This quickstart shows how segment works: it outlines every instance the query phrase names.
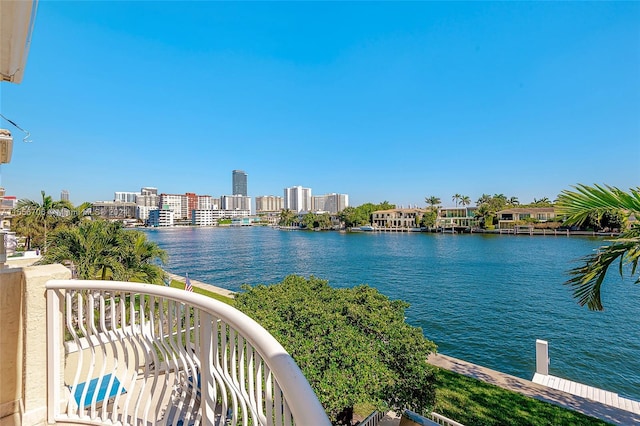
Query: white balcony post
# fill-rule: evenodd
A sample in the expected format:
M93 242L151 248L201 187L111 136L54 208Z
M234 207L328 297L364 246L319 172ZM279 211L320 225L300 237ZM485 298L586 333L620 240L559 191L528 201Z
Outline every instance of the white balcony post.
M548 346L548 342L543 340L537 339L536 342L536 373L543 375L549 375L549 365Z
M200 368L201 404L202 424L206 426L212 423L215 418L215 410L213 374L211 370L213 363L213 348L212 331L213 317L208 312L202 311L199 317L200 322L199 326L200 340Z
M62 337L60 303L60 290L47 289L46 293L47 297L47 395L47 419L49 423L55 423L55 419L59 413L60 407L60 391L61 387L60 380L61 373L60 362L61 341Z

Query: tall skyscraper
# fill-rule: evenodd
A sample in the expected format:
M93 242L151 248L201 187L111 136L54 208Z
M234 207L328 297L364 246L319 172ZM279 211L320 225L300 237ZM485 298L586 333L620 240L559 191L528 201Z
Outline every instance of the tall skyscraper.
M66 190L62 190L60 196L60 200L63 201L69 201L69 192Z
M240 170L232 170L232 195L238 195L247 196L247 175L244 171Z
M311 188L305 188L301 186L296 186L284 189L284 208L297 212L310 212L312 209L312 193Z

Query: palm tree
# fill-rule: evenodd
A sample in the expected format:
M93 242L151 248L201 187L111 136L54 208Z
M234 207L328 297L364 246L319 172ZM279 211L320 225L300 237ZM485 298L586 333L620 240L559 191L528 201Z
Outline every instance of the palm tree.
M435 207L441 203L441 199L438 197L435 196L425 197L425 201L431 208L431 210L434 210Z
M280 212L280 216L278 224L281 226L291 226L291 225L294 221L296 215L295 214L292 210L288 209L284 209Z
M458 201L462 196L458 193L456 193L456 194L452 196L452 201L455 201L456 207L458 206Z
M120 255L121 265L124 267L115 269L114 274L114 280L126 281L145 282L159 284L163 284L164 272L160 266L156 264L156 260L165 263L167 259L167 255L165 251L159 248L157 244L147 240L145 234L139 231L125 231L121 235L121 241L126 243L119 246L124 250Z
M76 225L85 219L92 217L91 208L92 204L89 202L84 202L77 206L70 206L70 215L67 222L72 225Z
M557 214L566 216L565 224L570 225L583 223L594 215L601 218L604 213L614 213L623 214L626 219L630 220L632 216L636 218L634 222L607 246L602 247L596 252L583 257L583 265L568 271L572 277L565 283L573 288L573 294L581 306L587 305L590 310L604 310L601 299L601 287L609 266L618 259L620 263L620 274L623 275L623 265L631 265L631 275L636 274L638 263L640 259L640 224L637 220L640 216L640 187L633 188L627 193L615 187L594 185L590 186L580 184L575 187L575 191L565 190L560 194L556 208ZM640 284L640 274L634 282Z
M491 200L491 196L487 194L482 194L482 195L476 202L476 206L479 206L488 202Z
M18 235L25 237L25 250L29 251L35 240L42 235L42 228L33 215L17 214L11 220L11 229Z
M533 204L538 204L536 205L545 204L550 204L550 200L546 197L542 197L544 198L538 199L534 198Z
M502 201L507 202L507 198L504 194L500 193L501 194L494 194L493 198Z
M515 206L519 205L520 203L518 199L518 197L513 196L508 199L508 203Z
M460 197L460 203L463 207L471 204L471 201L469 196L464 195Z
M32 216L37 223L43 226L44 232L44 243L42 248L43 252L46 252L47 244L47 239L48 223L52 214L63 209L67 209L71 210L74 207L67 201L53 201L52 197L45 194L45 191L41 191L42 199L42 204L36 201L25 199L19 201L17 205L17 209L28 216Z
M110 279L126 281L134 281L154 283L162 283L164 273L156 261L163 263L166 259L166 253L155 244L146 240L146 236L138 231L126 231L119 222L109 222L104 220L84 221L77 226L62 228L54 232L49 250L43 257L40 264L61 263L66 264L71 267L76 277L82 279Z

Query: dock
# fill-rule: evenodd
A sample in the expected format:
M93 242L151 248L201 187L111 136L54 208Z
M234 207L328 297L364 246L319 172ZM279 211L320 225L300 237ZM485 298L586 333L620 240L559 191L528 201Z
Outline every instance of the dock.
M585 398L591 400L607 405L611 406L640 415L640 402L619 396L617 393L600 389L576 382L551 375L546 375L535 373L532 381L547 387Z

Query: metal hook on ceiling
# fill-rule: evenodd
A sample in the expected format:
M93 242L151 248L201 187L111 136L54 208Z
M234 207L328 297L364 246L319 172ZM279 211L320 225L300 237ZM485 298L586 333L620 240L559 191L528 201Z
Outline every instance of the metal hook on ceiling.
M24 129L18 125L13 121L6 117L2 114L0 112L0 117L7 121L15 127L24 133L25 133L25 135L23 139L23 142L29 143L33 141L30 138L30 132Z

